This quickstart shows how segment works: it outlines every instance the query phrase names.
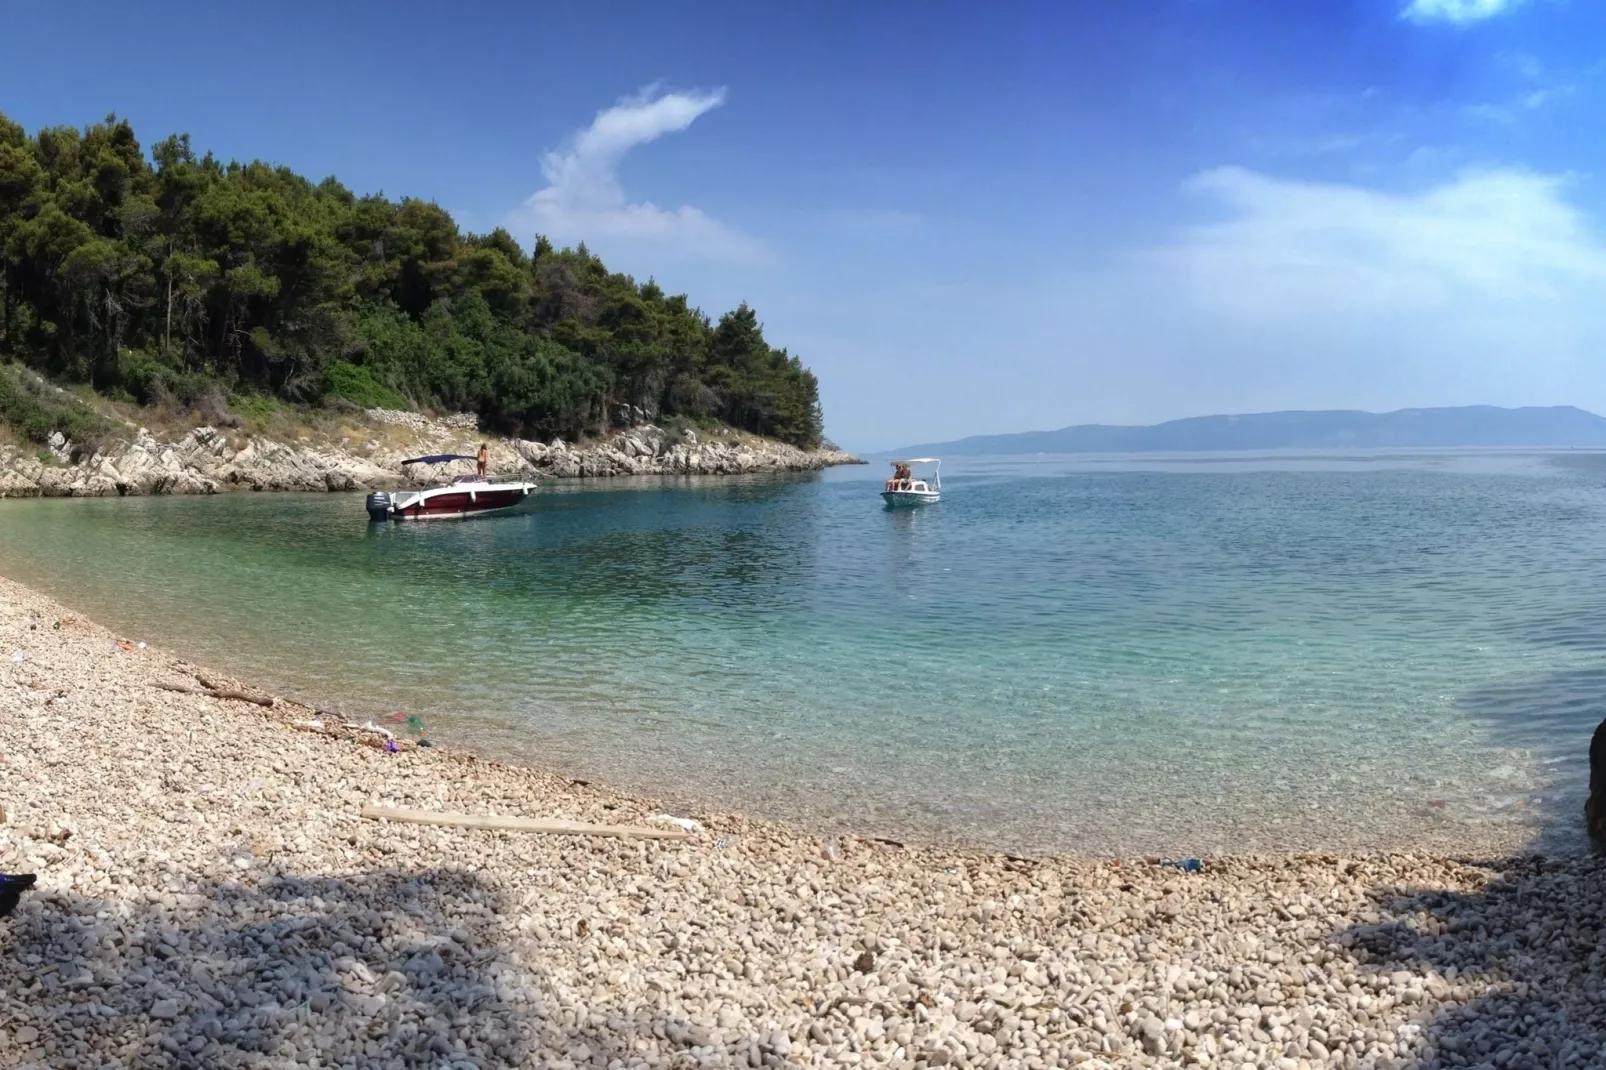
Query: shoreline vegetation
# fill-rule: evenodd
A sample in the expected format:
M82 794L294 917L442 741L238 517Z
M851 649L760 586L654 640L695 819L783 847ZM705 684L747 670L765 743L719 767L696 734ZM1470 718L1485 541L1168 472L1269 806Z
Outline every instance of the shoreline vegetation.
M525 247L504 229L470 235L432 201L354 194L332 176L315 183L283 166L222 160L193 150L188 135L171 135L145 152L126 119L28 132L0 114L0 362L11 362L71 391L39 391L15 370L0 366L0 423L35 448L61 437L85 457L105 451L122 432L111 406L136 407L222 429L280 413L387 409L470 414L485 433L518 440L601 440L641 422L718 426L811 452L821 445L823 425L816 378L795 355L769 345L755 311L745 304L714 319L681 296L610 270L583 245L559 250L538 234Z
M341 728L339 716L297 706L103 629L25 587L0 578L0 872L38 872L38 886L0 927L0 1066L1061 1067L1309 1067L1596 1066L1606 1057L1606 987L1597 946L1606 903L1606 869L1595 859L1524 857L1472 860L1429 854L1204 859L1199 873L1137 860L1027 858L811 833L723 812L670 813L638 796L440 748L386 750L379 733ZM365 806L680 831L666 816L694 821L685 839L649 840L391 823L363 816Z

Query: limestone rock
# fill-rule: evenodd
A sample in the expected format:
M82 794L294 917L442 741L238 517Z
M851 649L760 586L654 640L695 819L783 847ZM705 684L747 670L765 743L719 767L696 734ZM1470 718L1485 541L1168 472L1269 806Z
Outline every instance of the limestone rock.
M168 442L158 438L146 427L137 428L131 440L74 462L74 446L57 432L43 451L0 447L0 497L210 494L223 489L348 492L430 484L439 474L421 466L403 467L400 462L411 455L436 453L473 453L480 440L490 445L491 472L513 478L560 478L662 475L710 475L764 471L802 471L855 462L854 457L832 450L807 451L776 442L739 437L733 442L717 436L704 443L689 427L676 435L651 422L644 410L630 409L625 415L641 422L596 441L573 445L556 436L548 443L518 439L481 439L469 414L435 418L416 413L369 409L365 417L374 423L407 429L415 438L400 448L381 446L378 437L370 437L363 452L302 441L294 444L258 436L240 441L211 426L197 427Z

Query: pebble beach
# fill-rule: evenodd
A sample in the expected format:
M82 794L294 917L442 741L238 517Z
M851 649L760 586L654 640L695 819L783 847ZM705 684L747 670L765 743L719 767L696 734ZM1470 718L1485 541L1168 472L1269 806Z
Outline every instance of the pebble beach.
M1606 1067L1606 865L1580 856L1453 857L1442 853L1205 858L1196 872L1143 859L1027 858L821 834L724 813L677 809L600 786L440 748L384 747L383 734L345 727L338 714L291 704L117 634L22 586L0 579L0 873L37 872L38 886L0 926L0 1067L1091 1067ZM364 806L575 821L608 826L692 832L679 841L398 824L362 816Z

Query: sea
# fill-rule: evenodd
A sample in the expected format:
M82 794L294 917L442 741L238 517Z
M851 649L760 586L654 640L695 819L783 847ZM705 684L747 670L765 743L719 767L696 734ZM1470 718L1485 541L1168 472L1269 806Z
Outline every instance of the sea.
M948 458L940 505L888 511L878 497L884 464L809 474L565 481L544 487L530 516L423 524L370 525L359 494L0 501L0 570L126 635L355 719L412 717L430 740L651 794L679 814L743 812L819 831L1012 852L1175 857L1304 851L1581 849L1589 735L1606 714L1606 454L1583 451L1352 451L1303 454Z

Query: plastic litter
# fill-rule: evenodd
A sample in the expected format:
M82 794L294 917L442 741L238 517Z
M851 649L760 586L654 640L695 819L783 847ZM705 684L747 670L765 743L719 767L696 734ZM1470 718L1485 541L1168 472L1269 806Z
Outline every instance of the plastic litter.
M399 751L399 746L395 739L387 739L385 743L385 750L389 753L395 753Z
M702 828L701 824L694 819L681 817L675 817L664 813L648 818L651 822L674 825L688 832L696 832Z
M19 648L14 650L11 655L11 661L19 663L25 661L27 656L23 650Z
M406 735L422 737L424 733L424 722L420 715L398 711L390 713L387 719L394 724L404 724Z
M394 738L392 733L387 729L371 720L361 725L351 722L346 723L344 727L350 730L368 732L382 735L387 739Z
M1203 865L1202 860L1195 858L1181 860L1166 860L1159 863L1162 867L1178 869L1188 873L1202 873Z

